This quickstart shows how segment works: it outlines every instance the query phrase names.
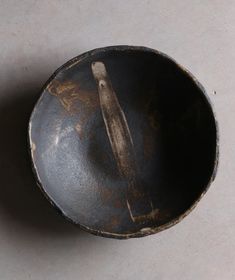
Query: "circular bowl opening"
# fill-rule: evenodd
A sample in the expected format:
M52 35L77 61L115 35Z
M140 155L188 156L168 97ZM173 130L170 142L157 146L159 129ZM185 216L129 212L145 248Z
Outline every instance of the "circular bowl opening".
M73 59L58 69L43 88L41 96L34 109L30 119L29 132L30 145L33 167L39 185L46 196L66 218L92 233L108 237L122 238L137 237L155 233L174 224L183 218L195 205L214 178L217 162L217 129L214 115L203 88L192 76L169 57L154 50L142 47L117 46L93 50Z

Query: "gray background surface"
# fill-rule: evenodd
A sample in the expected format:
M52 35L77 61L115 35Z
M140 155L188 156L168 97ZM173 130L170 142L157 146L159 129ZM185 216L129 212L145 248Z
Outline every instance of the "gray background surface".
M206 280L235 279L235 166L234 162L235 150L235 134L234 130L235 104L234 90L235 86L235 0L158 0L133 1L95 0L54 0L28 1L0 0L0 170L0 279L9 280L46 279L50 280L97 279L155 279ZM101 238L83 232L63 220L51 207L34 184L26 151L26 130L28 116L38 96L39 89L54 70L69 59L85 51L98 47L116 44L145 45L167 53L191 71L205 87L217 113L220 129L220 161L218 173L215 181L206 195L192 213L179 224L168 230L146 238L123 241Z

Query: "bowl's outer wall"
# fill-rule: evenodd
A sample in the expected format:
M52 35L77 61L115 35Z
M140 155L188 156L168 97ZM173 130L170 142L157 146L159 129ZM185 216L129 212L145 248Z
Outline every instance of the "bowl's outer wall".
M138 47L118 46L91 51L68 62L57 71L44 87L42 94L31 116L29 134L33 166L39 185L48 198L67 218L90 232L106 236L120 238L141 236L156 232L172 225L188 213L206 190L215 173L217 163L218 147L217 127L212 109L200 84L184 70L168 57L148 48ZM140 182L148 188L155 208L159 209L158 219L150 225L133 224L126 206L126 193L127 183L120 178L107 137L100 109L97 90L90 66L92 62L100 60L105 63L120 103L128 121L136 150L137 160L140 172Z

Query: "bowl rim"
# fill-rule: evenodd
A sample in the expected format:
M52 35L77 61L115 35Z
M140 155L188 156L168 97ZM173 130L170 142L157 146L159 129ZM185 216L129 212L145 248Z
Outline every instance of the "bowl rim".
M119 239L127 239L147 236L167 229L175 225L185 218L196 206L205 194L214 180L217 174L219 159L219 130L218 123L214 108L205 89L200 82L196 79L194 75L171 57L164 53L155 49L143 46L123 45L113 45L94 49L81 54L71 59L58 68L50 77L42 87L40 91L40 96L35 104L29 119L28 128L28 145L32 168L36 182L36 183L46 198L56 210L60 214L68 221L86 231L95 235L105 237ZM170 221L162 225L149 228L143 228L137 232L129 233L116 233L93 229L87 226L74 221L67 215L47 193L46 189L44 188L39 175L34 158L34 144L31 135L32 123L35 112L36 113L38 105L42 99L45 91L50 84L61 71L64 71L78 64L85 59L98 53L107 52L109 51L138 51L156 54L166 59L177 66L197 87L200 91L208 106L211 110L214 120L216 136L215 141L215 150L213 170L209 180L201 193L187 210Z

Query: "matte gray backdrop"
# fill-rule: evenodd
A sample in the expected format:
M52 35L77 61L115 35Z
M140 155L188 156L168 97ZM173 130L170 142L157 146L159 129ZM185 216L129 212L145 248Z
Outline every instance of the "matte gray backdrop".
M0 280L42 280L106 279L189 280L235 280L235 166L235 132L234 127L235 105L235 0L147 0L143 1L131 0L122 1L112 0L43 0L39 1L27 0L0 0ZM173 57L191 71L205 87L217 113L220 127L220 163L217 178L196 209L179 224L168 230L146 238L125 241L121 241L96 237L81 231L58 216L34 184L26 151L26 132L28 116L38 96L39 89L56 68L71 58L85 51L98 47L115 44L126 44L143 45L158 49Z

